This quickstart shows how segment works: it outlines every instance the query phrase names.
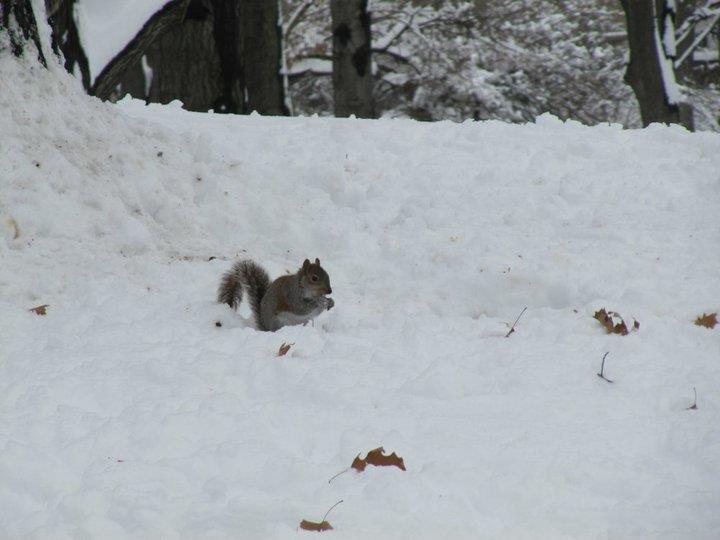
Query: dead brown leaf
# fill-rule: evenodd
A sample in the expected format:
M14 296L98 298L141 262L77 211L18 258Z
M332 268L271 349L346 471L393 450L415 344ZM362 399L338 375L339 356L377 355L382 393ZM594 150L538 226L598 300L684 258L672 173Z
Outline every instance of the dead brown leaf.
M594 318L596 319L601 323L608 333L623 335L628 335L630 331L626 323L619 313L612 311L607 311L603 308L594 313ZM632 326L632 330L638 330L640 326L639 322L635 320Z
M49 306L48 304L45 304L32 308L31 307L28 311L34 312L35 314L43 316L47 314L47 309Z
M306 520L302 520L300 524L300 528L304 530L321 532L334 529L326 519L329 513L337 506L344 501L341 499L329 508L323 517L320 522L314 522Z
M334 529L333 528L328 521L317 522L313 522L306 520L302 520L300 523L300 528L304 530L311 531L321 532Z
M286 355L287 353L290 349L295 343L287 343L283 342L278 351L277 356L280 357Z
M384 455L384 447L379 447L367 453L366 459L360 459L359 454L354 460L351 465L351 467L361 472L364 471L367 465L382 466L395 466L404 471L406 470L403 458L399 457L395 452L389 455Z
M700 326L711 329L715 327L718 323L717 312L709 314L702 313L704 314L695 319L694 324Z

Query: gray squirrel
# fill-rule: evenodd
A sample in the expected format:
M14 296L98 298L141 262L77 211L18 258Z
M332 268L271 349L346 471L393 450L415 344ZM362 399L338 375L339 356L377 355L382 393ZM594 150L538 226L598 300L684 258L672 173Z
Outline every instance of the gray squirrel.
M251 260L242 260L235 263L231 269L223 275L218 291L217 298L218 302L227 304L235 310L242 300L244 290L248 294L251 309L258 328L264 331L275 331L286 325L306 324L324 311L334 307L334 299L324 296L332 293L329 277L317 258L313 264L307 258L300 269L294 274L279 277L271 283L268 273L259 265Z

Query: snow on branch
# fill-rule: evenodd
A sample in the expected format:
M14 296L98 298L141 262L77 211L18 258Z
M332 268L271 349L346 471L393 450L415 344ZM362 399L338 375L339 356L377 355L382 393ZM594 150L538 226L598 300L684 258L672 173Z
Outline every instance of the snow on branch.
M287 37L302 19L305 14L310 7L317 1L315 0L304 0L290 15L287 23L283 25L283 34L286 40Z
M697 9L687 17L676 31L676 40L678 44L682 43L693 34L696 25L700 22L720 15L720 0L707 0L705 4ZM715 26L713 22L710 26L711 27Z
M662 28L658 28L658 18L655 12L653 17L655 44L663 83L664 91L668 104L673 105L679 105L682 95L679 86L676 81L674 70L674 58L676 49L674 25L675 11L675 4L674 0L665 0L663 7L662 18ZM653 11L655 11L655 5L653 2Z
M698 47L705 39L709 33L710 33L720 20L720 10L714 13L706 27L699 33L691 44L674 63L675 68L679 67Z
M375 50L382 51L386 50L412 26L414 19L424 8L419 8L408 14L408 19L397 23L395 25L386 35L379 39L374 48Z

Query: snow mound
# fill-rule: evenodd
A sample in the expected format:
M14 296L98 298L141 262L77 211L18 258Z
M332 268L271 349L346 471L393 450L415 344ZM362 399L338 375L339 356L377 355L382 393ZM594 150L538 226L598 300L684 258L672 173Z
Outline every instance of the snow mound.
M43 70L13 59L0 57L0 211L4 235L0 245L0 415L0 528L12 537L294 537L300 519L317 519L339 498L346 500L330 517L336 538L632 537L711 538L720 527L719 332L692 326L695 315L720 309L720 136L658 126L627 132L616 126L588 127L542 115L533 125L245 117L189 113L175 105L147 107L130 99L113 106L83 95L78 82L57 69ZM331 275L336 307L309 327L284 328L276 334L255 332L249 320L213 303L218 278L236 256L255 258L275 276L295 269L305 257L319 257ZM373 469L326 481L359 454L381 445L404 457L408 471ZM602 306L641 321L640 330L626 337L605 335L591 314ZM525 305L529 308L511 338L504 339L508 325ZM610 385L594 376L605 351ZM282 341L296 343L287 357L274 357ZM50 304L45 318L26 311L37 304ZM700 408L688 412L696 386Z

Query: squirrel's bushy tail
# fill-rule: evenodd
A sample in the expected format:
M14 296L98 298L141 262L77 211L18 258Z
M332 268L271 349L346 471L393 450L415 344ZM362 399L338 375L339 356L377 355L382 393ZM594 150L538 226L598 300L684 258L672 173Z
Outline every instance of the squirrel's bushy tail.
M268 273L260 266L251 260L238 261L222 278L217 295L218 302L227 304L235 310L242 300L243 288L248 293L250 306L257 324L262 329L263 325L261 320L260 309L261 301L271 283Z

